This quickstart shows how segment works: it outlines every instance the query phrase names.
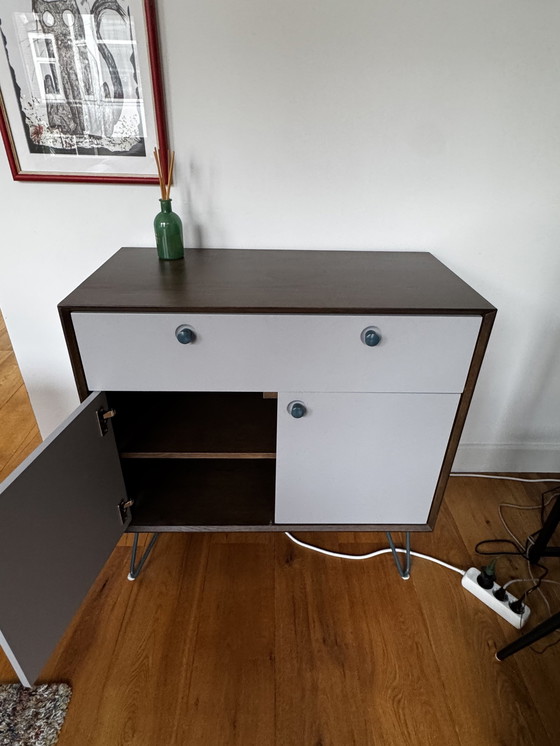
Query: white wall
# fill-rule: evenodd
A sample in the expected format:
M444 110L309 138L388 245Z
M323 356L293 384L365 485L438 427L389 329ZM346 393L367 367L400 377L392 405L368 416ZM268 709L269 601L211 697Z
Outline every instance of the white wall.
M555 0L284 0L167 0L159 3L170 139L178 155L174 206L190 226L190 241L205 246L430 250L499 308L495 329L464 434L456 468L560 471L560 302L560 4ZM77 402L56 309L56 303L121 245L152 245L151 216L158 210L156 187L14 184L3 156L0 160L1 249L0 302L43 434L48 433Z

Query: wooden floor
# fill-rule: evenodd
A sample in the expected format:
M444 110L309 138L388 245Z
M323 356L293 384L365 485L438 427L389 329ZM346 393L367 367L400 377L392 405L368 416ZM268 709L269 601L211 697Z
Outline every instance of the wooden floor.
M295 546L283 535L164 534L138 581L127 582L128 549L117 547L43 673L41 681L69 681L74 693L58 746L192 746L352 746L552 745L560 743L560 644L541 655L528 649L499 664L493 654L519 633L461 588L459 575L427 561L414 559L411 580L401 581L389 555L361 562L327 558ZM497 514L500 502L538 505L542 486L453 477L434 533L413 536L413 548L464 568L481 562L472 549L478 540L506 536ZM4 476L39 438L5 333L0 330L0 475ZM301 535L326 547L358 554L385 545L384 535L356 533ZM513 530L523 537L539 527L538 511L503 509ZM497 565L500 579L528 576L524 560L504 558ZM549 613L538 593L530 595L534 624ZM543 587L553 611L560 610L560 587L549 584ZM0 660L0 680L16 680L4 658ZM549 560L550 577L560 581L560 561Z
M2 316L0 315L0 482L42 441L31 409L27 392L24 385Z

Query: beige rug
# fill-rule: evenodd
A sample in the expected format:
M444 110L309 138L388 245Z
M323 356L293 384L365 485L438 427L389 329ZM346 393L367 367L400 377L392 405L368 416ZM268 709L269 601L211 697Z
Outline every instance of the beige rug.
M68 684L46 684L28 689L16 684L0 684L0 746L53 746L57 743L59 734L65 718L72 691Z

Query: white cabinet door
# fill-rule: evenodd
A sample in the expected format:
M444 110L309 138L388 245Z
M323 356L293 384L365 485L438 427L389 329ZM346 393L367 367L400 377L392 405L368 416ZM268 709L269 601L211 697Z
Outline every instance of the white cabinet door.
M118 504L127 497L114 436L110 424L106 434L102 436L97 415L99 408L108 409L105 394L94 393L0 485L0 643L23 685L32 685L124 530Z
M279 394L275 522L283 524L426 524L459 400L460 394L333 394L294 392ZM292 401L301 401L306 409L303 416L296 418L287 411Z

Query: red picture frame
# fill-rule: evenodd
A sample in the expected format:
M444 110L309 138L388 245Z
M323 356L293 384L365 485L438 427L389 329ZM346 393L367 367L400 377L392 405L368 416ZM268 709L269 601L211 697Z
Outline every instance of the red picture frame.
M145 51L146 64L149 68L149 80L151 88L150 98L153 103L151 119L152 129L151 147L146 149L144 158L152 173L143 174L119 173L74 172L48 171L35 171L23 168L9 117L3 90L7 88L6 97L15 95L9 83L15 82L14 70L10 68L12 81L6 80L6 75L0 79L0 129L13 179L17 181L24 181L123 184L159 184L156 165L152 155L153 147L159 147L164 178L167 179L168 159L167 161L168 145L166 113L158 28L156 0L138 0L138 6L143 8ZM0 9L0 56L7 52L6 38L3 32L1 22L2 12ZM33 0L10 0L24 7L30 7ZM114 3L128 8L130 0L114 0ZM19 119L24 117L15 117L17 126L21 128ZM73 155L72 159L79 160L80 156ZM106 163L111 163L111 159L105 158ZM46 156L47 165L50 156Z

